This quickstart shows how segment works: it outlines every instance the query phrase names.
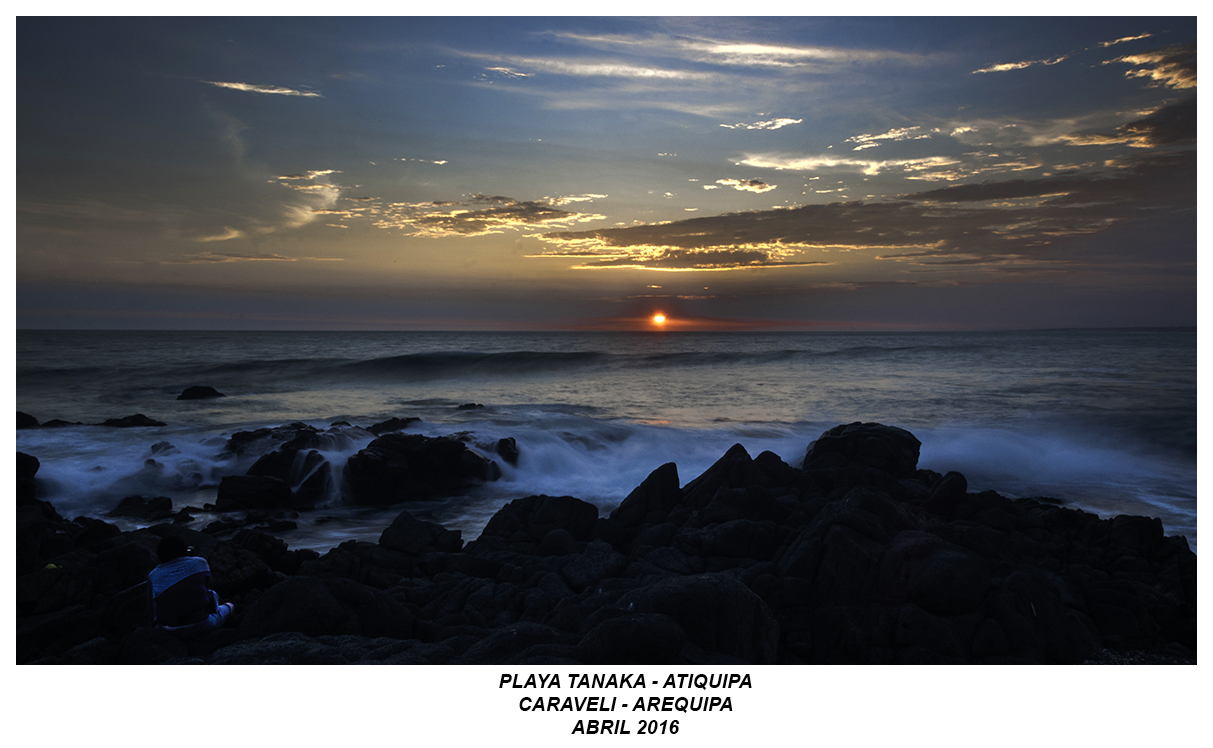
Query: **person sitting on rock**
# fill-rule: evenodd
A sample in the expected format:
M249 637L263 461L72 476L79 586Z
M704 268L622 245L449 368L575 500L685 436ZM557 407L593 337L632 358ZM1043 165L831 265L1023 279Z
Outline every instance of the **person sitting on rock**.
M235 608L231 603L219 604L217 593L207 587L211 574L208 562L203 558L189 554L192 550L178 537L171 536L163 538L156 549L160 563L148 575L150 611L154 626L184 637L195 635L219 628Z

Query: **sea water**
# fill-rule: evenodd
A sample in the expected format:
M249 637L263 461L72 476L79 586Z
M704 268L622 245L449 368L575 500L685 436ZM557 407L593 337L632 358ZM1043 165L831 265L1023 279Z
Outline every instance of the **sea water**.
M1048 496L1101 515L1134 514L1160 517L1167 532L1196 541L1196 333L1194 328L1001 332L839 333L571 333L17 331L17 409L45 422L54 419L92 424L141 412L166 426L125 429L86 425L18 430L17 449L39 458L42 496L66 516L104 517L125 495L169 496L176 508L212 502L222 476L243 473L258 455L226 456L224 446L234 432L301 421L322 428L349 423L323 452L336 469L374 437L362 428L391 417L421 418L406 430L433 436L462 432L503 467L502 480L408 509L476 538L492 513L509 500L533 494L571 495L596 504L604 516L656 467L674 461L685 484L739 442L754 456L768 449L798 468L808 445L828 428L853 421L873 421L909 429L922 443L920 467L966 474L971 491L993 489L1007 496ZM318 511L299 515L298 529L281 534L290 546L323 551L348 539L375 540L400 509L343 506L338 480ZM521 457L513 467L489 451L501 437L515 437ZM225 398L179 402L175 397L190 385L211 385ZM107 517L129 529L139 524Z

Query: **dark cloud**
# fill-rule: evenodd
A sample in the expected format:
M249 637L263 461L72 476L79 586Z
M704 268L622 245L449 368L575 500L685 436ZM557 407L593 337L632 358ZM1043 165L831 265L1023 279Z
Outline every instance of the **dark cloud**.
M1138 159L1109 162L1112 170L1032 179L1016 179L999 182L960 185L904 195L906 200L952 203L1009 200L1036 197L1048 197L1047 204L1056 206L1085 205L1097 212L1113 205L1119 214L1124 203L1135 202L1141 207L1176 206L1194 207L1196 192L1195 188L1196 164L1194 151L1184 153L1155 155Z
M829 248L930 250L945 253L935 257L936 263L1017 265L1041 260L1049 246L1062 237L1094 234L1164 211L1189 211L1195 208L1196 182L1195 153L1187 152L1113 163L1104 171L1036 179L962 185L906 195L896 202L844 202L695 218L663 224L544 234L544 240L564 247L549 253L601 258L579 267L658 267L662 264L721 269L804 263L806 251Z
M1137 139L1140 143L1150 146L1158 146L1196 142L1197 134L1197 107L1196 96L1176 103L1165 105L1142 119L1123 125L1120 129L1124 135Z

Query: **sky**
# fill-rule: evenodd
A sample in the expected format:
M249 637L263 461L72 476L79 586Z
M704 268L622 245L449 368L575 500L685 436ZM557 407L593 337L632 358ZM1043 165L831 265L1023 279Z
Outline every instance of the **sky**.
M660 311L669 330L916 330L1195 326L1197 310L1196 17L798 17L17 18L16 26L16 328L459 330L651 330Z

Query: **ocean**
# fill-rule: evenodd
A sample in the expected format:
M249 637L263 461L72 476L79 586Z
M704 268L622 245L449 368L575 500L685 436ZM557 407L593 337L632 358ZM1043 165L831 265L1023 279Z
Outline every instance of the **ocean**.
M453 497L407 505L410 511L462 531L465 541L474 539L495 511L510 500L534 494L571 495L596 504L604 516L656 467L675 461L682 483L692 480L738 442L754 456L769 449L797 468L809 443L831 426L869 420L908 429L922 442L920 468L964 473L971 491L991 489L1010 497L1048 496L1101 515L1134 514L1160 517L1168 534L1183 535L1196 547L1197 337L1195 329L968 332L588 333L17 331L16 409L39 419L93 424L138 413L166 423L164 427L120 428L85 425L17 430L17 450L38 457L43 495L68 519L87 514L133 530L139 522L105 516L126 495L169 496L176 508L213 502L221 477L245 472L258 455L224 456L224 444L237 431L301 422L324 428L345 422L322 452L336 469L374 437L363 428L395 416L422 419L405 430L433 436L464 432L502 466L502 478ZM324 551L348 539L375 541L403 506L379 508L345 506L336 480L322 506L297 518L298 528L277 534L292 547ZM521 458L514 467L487 451L501 437L515 438ZM227 397L181 402L175 398L192 384L212 386Z

